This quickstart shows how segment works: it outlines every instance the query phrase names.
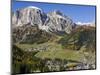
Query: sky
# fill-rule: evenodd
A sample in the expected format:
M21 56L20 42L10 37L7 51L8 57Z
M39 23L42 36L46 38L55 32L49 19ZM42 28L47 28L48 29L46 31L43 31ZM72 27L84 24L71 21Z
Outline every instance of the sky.
M65 14L65 15L70 17L75 23L91 23L95 22L96 14L96 6L84 5L78 5L68 4L64 4L50 3L37 2L33 2L21 1L15 1L13 0L12 3L12 11L14 11L14 12L18 9L24 8L28 6L34 6L40 8L46 13L56 10L58 10Z

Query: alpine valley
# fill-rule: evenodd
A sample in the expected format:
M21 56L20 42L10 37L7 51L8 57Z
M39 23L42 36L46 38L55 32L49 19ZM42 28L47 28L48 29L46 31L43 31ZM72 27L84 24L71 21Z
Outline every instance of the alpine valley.
M96 30L95 23L93 24L83 24L81 25L74 23L72 19L68 16L67 16L60 11L59 10L55 10L48 13L46 13L40 8L34 6L30 6L28 7L22 8L17 10L14 12L12 12L12 54L12 64L13 64L12 68L12 72L13 74L26 73L46 72L63 71L73 70L94 69L96 68L96 54Z

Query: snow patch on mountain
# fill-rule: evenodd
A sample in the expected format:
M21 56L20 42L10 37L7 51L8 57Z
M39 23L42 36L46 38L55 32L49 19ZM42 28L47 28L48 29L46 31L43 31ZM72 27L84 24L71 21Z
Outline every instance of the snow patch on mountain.
M29 6L26 8L38 9L39 10L43 10L39 8L34 6Z

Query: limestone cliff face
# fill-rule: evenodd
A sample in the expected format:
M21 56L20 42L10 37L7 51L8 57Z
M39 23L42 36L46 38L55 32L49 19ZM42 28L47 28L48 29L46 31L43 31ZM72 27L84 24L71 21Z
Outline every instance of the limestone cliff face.
M72 27L74 24L72 20L67 16L66 16L62 13L59 11L55 11L51 12L47 14L49 18L49 19L46 20L45 25L48 26L48 29L53 32L59 32L57 31L61 32L59 31L63 32L70 33L72 29Z
M72 20L67 16L66 16L62 13L59 11L54 11L47 14L42 11L42 9L32 6L28 6L30 7L23 8L18 10L12 14L12 23L13 27L19 26L30 25L34 26L38 26L39 29L44 30L48 32L61 32L70 33L72 31L72 27L74 24Z
M27 24L34 25L38 25L42 24L41 16L42 12L39 8L33 7L35 8L31 7L27 7L16 11L12 17L12 24L16 26L22 26Z

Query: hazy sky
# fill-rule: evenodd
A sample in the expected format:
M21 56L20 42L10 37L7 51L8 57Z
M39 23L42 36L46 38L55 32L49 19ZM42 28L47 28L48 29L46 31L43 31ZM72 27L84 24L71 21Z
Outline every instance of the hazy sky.
M16 11L16 9L24 8L25 7L30 6L34 6L40 8L45 12L47 13L52 11L55 10L59 10L63 13L68 16L75 22L83 22L81 23L95 22L96 7L95 6L83 5L78 5L64 4L59 4L49 3L45 3L41 2L43 3L37 2L28 2L24 1L26 2L22 1L13 1L12 4L12 11Z

